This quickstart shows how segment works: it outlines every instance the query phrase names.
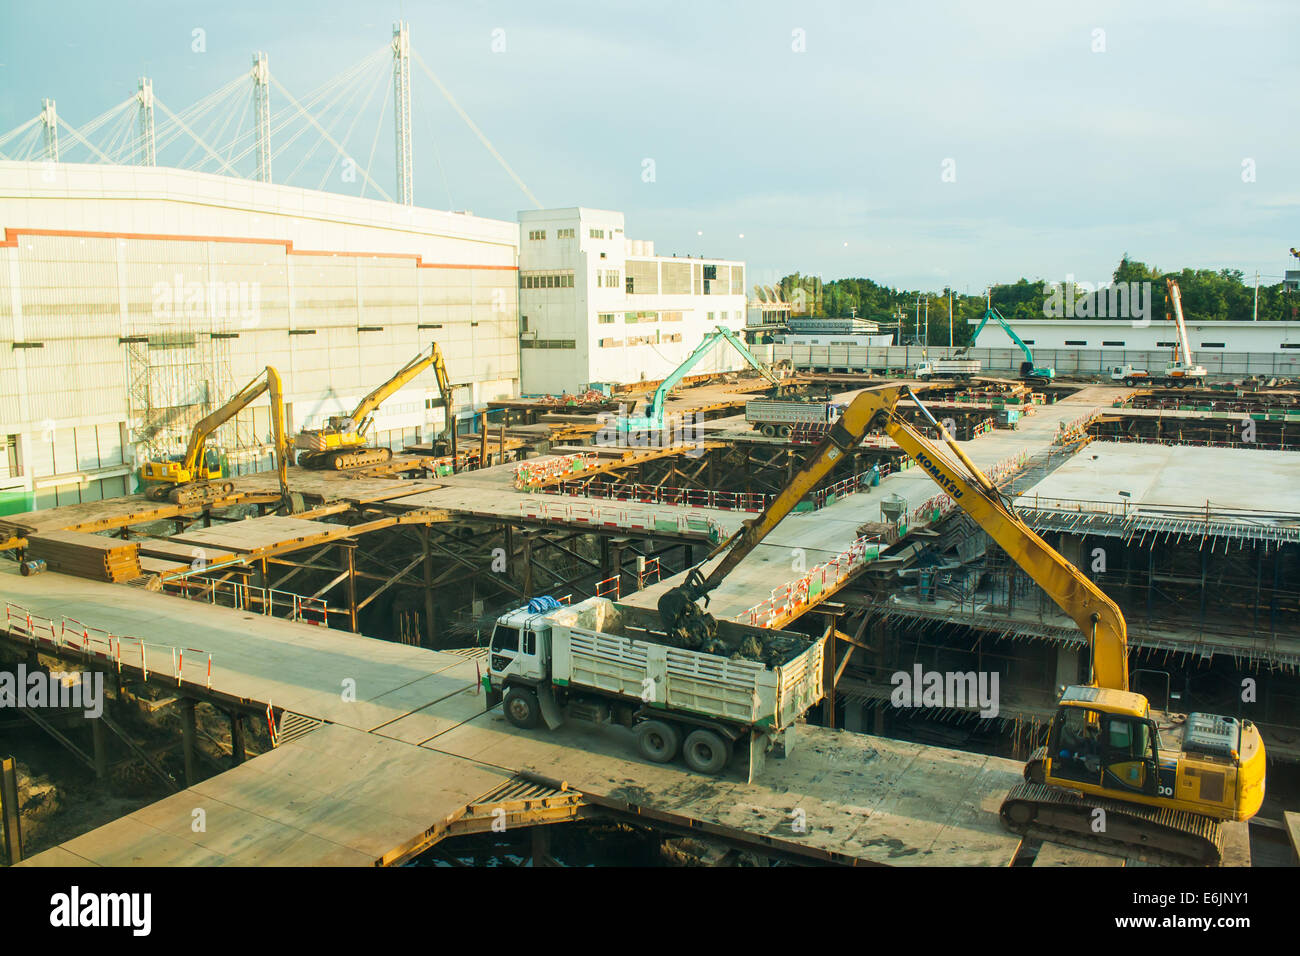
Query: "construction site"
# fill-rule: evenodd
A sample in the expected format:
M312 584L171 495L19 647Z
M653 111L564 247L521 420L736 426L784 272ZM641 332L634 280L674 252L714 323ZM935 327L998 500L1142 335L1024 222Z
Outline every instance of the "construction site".
M1169 312L1151 342L1024 339L987 293L967 346L942 345L925 330L916 343L847 312L794 315L733 256L657 254L614 210L542 206L418 54L403 20L382 47L299 99L256 52L248 70L178 113L166 108L146 76L124 102L74 128L51 100L0 142L0 856L8 866L867 866L1248 868L1300 865L1300 396L1294 320L1192 342L1177 275L1161 276ZM411 113L413 64L536 207L509 221L415 205ZM324 182L367 145L344 103L389 81L396 195L359 170L375 199L273 182L271 161L300 135L328 144Z
M825 446L826 426L767 436L743 415L749 402L843 407L898 380L785 372L778 380L736 373L676 387L662 404L666 420L691 421L688 440L649 443L664 432L618 430L646 390L563 402L512 400L483 413L485 426L450 447L411 447L377 464L234 477L194 503L134 495L3 518L5 658L28 668L95 670L108 679L105 719L27 710L13 719L61 744L79 773L107 781L131 773L136 792L163 799L81 834L64 807L24 820L37 862L401 862L454 851L481 856L496 806L530 834L526 856L546 857L551 823L649 828L664 860L694 852L708 859L995 865L1121 865L1141 858L1019 836L1001 825L995 803L1047 740L1061 687L1087 681L1090 638L908 449L880 430L851 445L709 595L708 611L720 624L817 644L818 685L787 756L765 758L757 744L702 791L688 769L633 758L614 719L567 720L559 730L516 728L491 700L502 617L543 595L573 607L597 600L653 631L660 598L791 488ZM1109 596L1124 614L1131 685L1161 711L1247 717L1266 742L1270 789L1259 815L1224 827L1224 863L1284 862L1296 836L1295 767L1300 755L1300 497L1287 427L1300 427L1300 390L1283 385L1255 390L1215 384L1192 393L1062 381L1043 387L985 377L965 384L910 384L923 403L897 413L912 434L948 432L1019 517ZM997 674L996 714L975 700L897 707L896 674ZM212 845L180 835L186 787L216 798L253 828ZM377 806L355 789L386 791L388 775L434 771L441 807L416 787ZM848 759L842 749L875 755L843 781L818 783L820 764ZM275 791L250 804L235 783L251 772ZM259 801L295 806L310 787L311 806L268 822ZM324 769L338 759L371 767L344 780ZM1241 421L1259 422L1252 446L1241 442ZM901 795L920 786L924 807Z

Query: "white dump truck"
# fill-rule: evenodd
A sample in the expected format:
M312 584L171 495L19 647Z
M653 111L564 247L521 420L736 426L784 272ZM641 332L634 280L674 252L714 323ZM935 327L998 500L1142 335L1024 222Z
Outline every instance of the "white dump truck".
M787 401L764 399L756 399L746 402L746 421L756 430L768 437L789 437L797 426L809 426L813 430L824 430L838 418L845 406L841 404L826 402Z
M964 359L941 359L919 363L913 371L913 376L919 380L942 379L969 380L979 374L982 366L980 360Z
M748 749L750 781L760 773L769 750L784 755L793 744L795 722L823 696L824 639L719 621L718 638L736 645L759 636L783 659L776 665L666 645L653 640L657 614L594 597L568 607L545 597L499 617L490 641L489 668L484 680L491 705L503 699L506 719L520 728L559 727L567 717L632 728L639 753L651 762L668 763L680 754L692 771L717 775L728 765L737 744Z

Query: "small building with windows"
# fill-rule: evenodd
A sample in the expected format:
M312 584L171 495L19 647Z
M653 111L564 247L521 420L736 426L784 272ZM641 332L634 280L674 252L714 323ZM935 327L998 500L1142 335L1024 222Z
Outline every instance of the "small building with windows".
M652 241L627 239L621 212L573 207L520 212L519 299L520 388L523 396L581 392L594 383L628 384L665 378L720 324L739 332L746 325L745 263L736 260L656 255ZM696 374L740 369L745 360L722 342L691 371Z

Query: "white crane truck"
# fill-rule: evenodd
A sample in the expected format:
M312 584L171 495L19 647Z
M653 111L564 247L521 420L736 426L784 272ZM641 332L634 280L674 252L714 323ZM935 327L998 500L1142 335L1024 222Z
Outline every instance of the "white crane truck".
M571 607L543 598L501 616L495 624L490 644L488 673L484 678L491 706L503 698L505 718L520 728L558 727L569 717L632 728L640 755L656 763L669 763L680 753L687 766L701 774L719 774L727 767L737 744L749 748L749 781L759 776L769 751L785 754L793 744L796 722L823 697L824 639L725 622L718 635L728 644L761 635L783 647L780 663L771 666L758 661L685 649L656 642L650 626L656 615L595 596Z

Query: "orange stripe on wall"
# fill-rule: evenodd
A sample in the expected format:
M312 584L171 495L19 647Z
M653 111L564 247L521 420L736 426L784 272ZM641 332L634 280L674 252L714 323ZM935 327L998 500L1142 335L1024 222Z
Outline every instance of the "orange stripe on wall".
M19 235L108 239L233 243L279 245L284 247L287 255L324 256L359 258L392 258L413 259L417 268L484 270L517 271L519 267L512 265L472 264L452 263L426 263L419 254L333 251L327 250L295 250L292 240L247 237L243 238L214 236L153 234L17 228L5 227L5 240L0 243L0 247L17 247Z

